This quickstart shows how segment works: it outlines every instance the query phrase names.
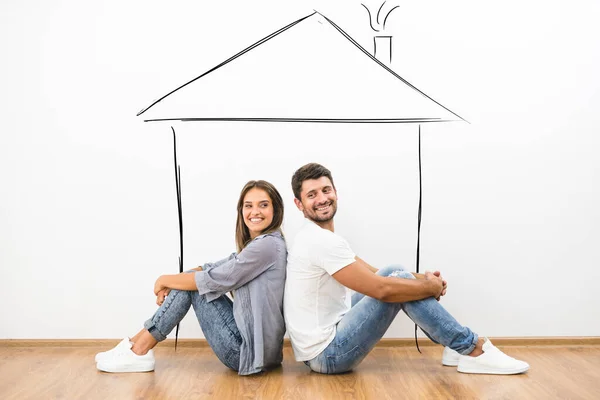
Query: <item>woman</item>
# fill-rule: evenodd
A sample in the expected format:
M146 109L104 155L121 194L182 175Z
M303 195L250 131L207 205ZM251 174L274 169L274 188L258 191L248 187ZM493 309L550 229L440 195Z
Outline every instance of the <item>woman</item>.
M221 362L241 375L254 374L281 363L283 356L282 351L285 328L282 309L287 251L281 231L284 209L282 198L273 185L265 181L249 181L242 189L237 206L236 243L238 252L215 263L207 264L182 274L160 276L155 284L154 290L159 308L152 318L146 321L143 329L130 339L126 338L113 349L96 355L97 369L108 372L142 372L154 370L155 361L152 349L158 342L162 341L183 318L192 305L207 341ZM235 301L231 301L225 294L233 290Z

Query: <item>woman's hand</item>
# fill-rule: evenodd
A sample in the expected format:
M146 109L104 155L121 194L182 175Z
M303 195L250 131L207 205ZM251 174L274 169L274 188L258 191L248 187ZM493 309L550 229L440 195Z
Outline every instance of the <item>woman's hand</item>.
M156 281L154 287L154 293L158 298L160 292L166 289L170 290L172 289L189 291L193 290L197 290L194 273L180 273L182 274L168 275L161 275Z
M154 287L154 294L157 296L162 290L167 289L167 287L164 283L164 276L161 275L156 281Z
M160 306L162 305L165 299L170 292L172 290L168 288L163 288L165 289L160 290L157 295L156 304Z

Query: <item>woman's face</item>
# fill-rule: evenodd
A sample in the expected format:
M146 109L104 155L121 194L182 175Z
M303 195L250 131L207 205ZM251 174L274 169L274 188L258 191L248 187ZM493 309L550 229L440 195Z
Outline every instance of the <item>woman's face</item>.
M253 239L259 235L272 223L274 211L272 202L268 194L263 189L257 188L253 188L246 193L243 201L242 214L244 222L248 228L251 238Z

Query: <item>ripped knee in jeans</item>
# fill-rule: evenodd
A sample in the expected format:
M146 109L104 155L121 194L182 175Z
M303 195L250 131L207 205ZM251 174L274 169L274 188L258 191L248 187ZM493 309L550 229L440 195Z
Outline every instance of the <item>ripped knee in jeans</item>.
M415 279L414 275L411 273L402 269L398 269L400 270L395 270L391 272L388 276L389 277L393 277L407 279Z

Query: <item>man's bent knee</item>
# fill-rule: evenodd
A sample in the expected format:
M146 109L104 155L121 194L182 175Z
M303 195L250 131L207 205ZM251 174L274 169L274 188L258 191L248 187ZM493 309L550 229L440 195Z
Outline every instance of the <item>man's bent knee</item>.
M390 265L379 270L376 274L383 276L403 278L408 279L415 279L411 272L405 270L403 266L399 265Z

